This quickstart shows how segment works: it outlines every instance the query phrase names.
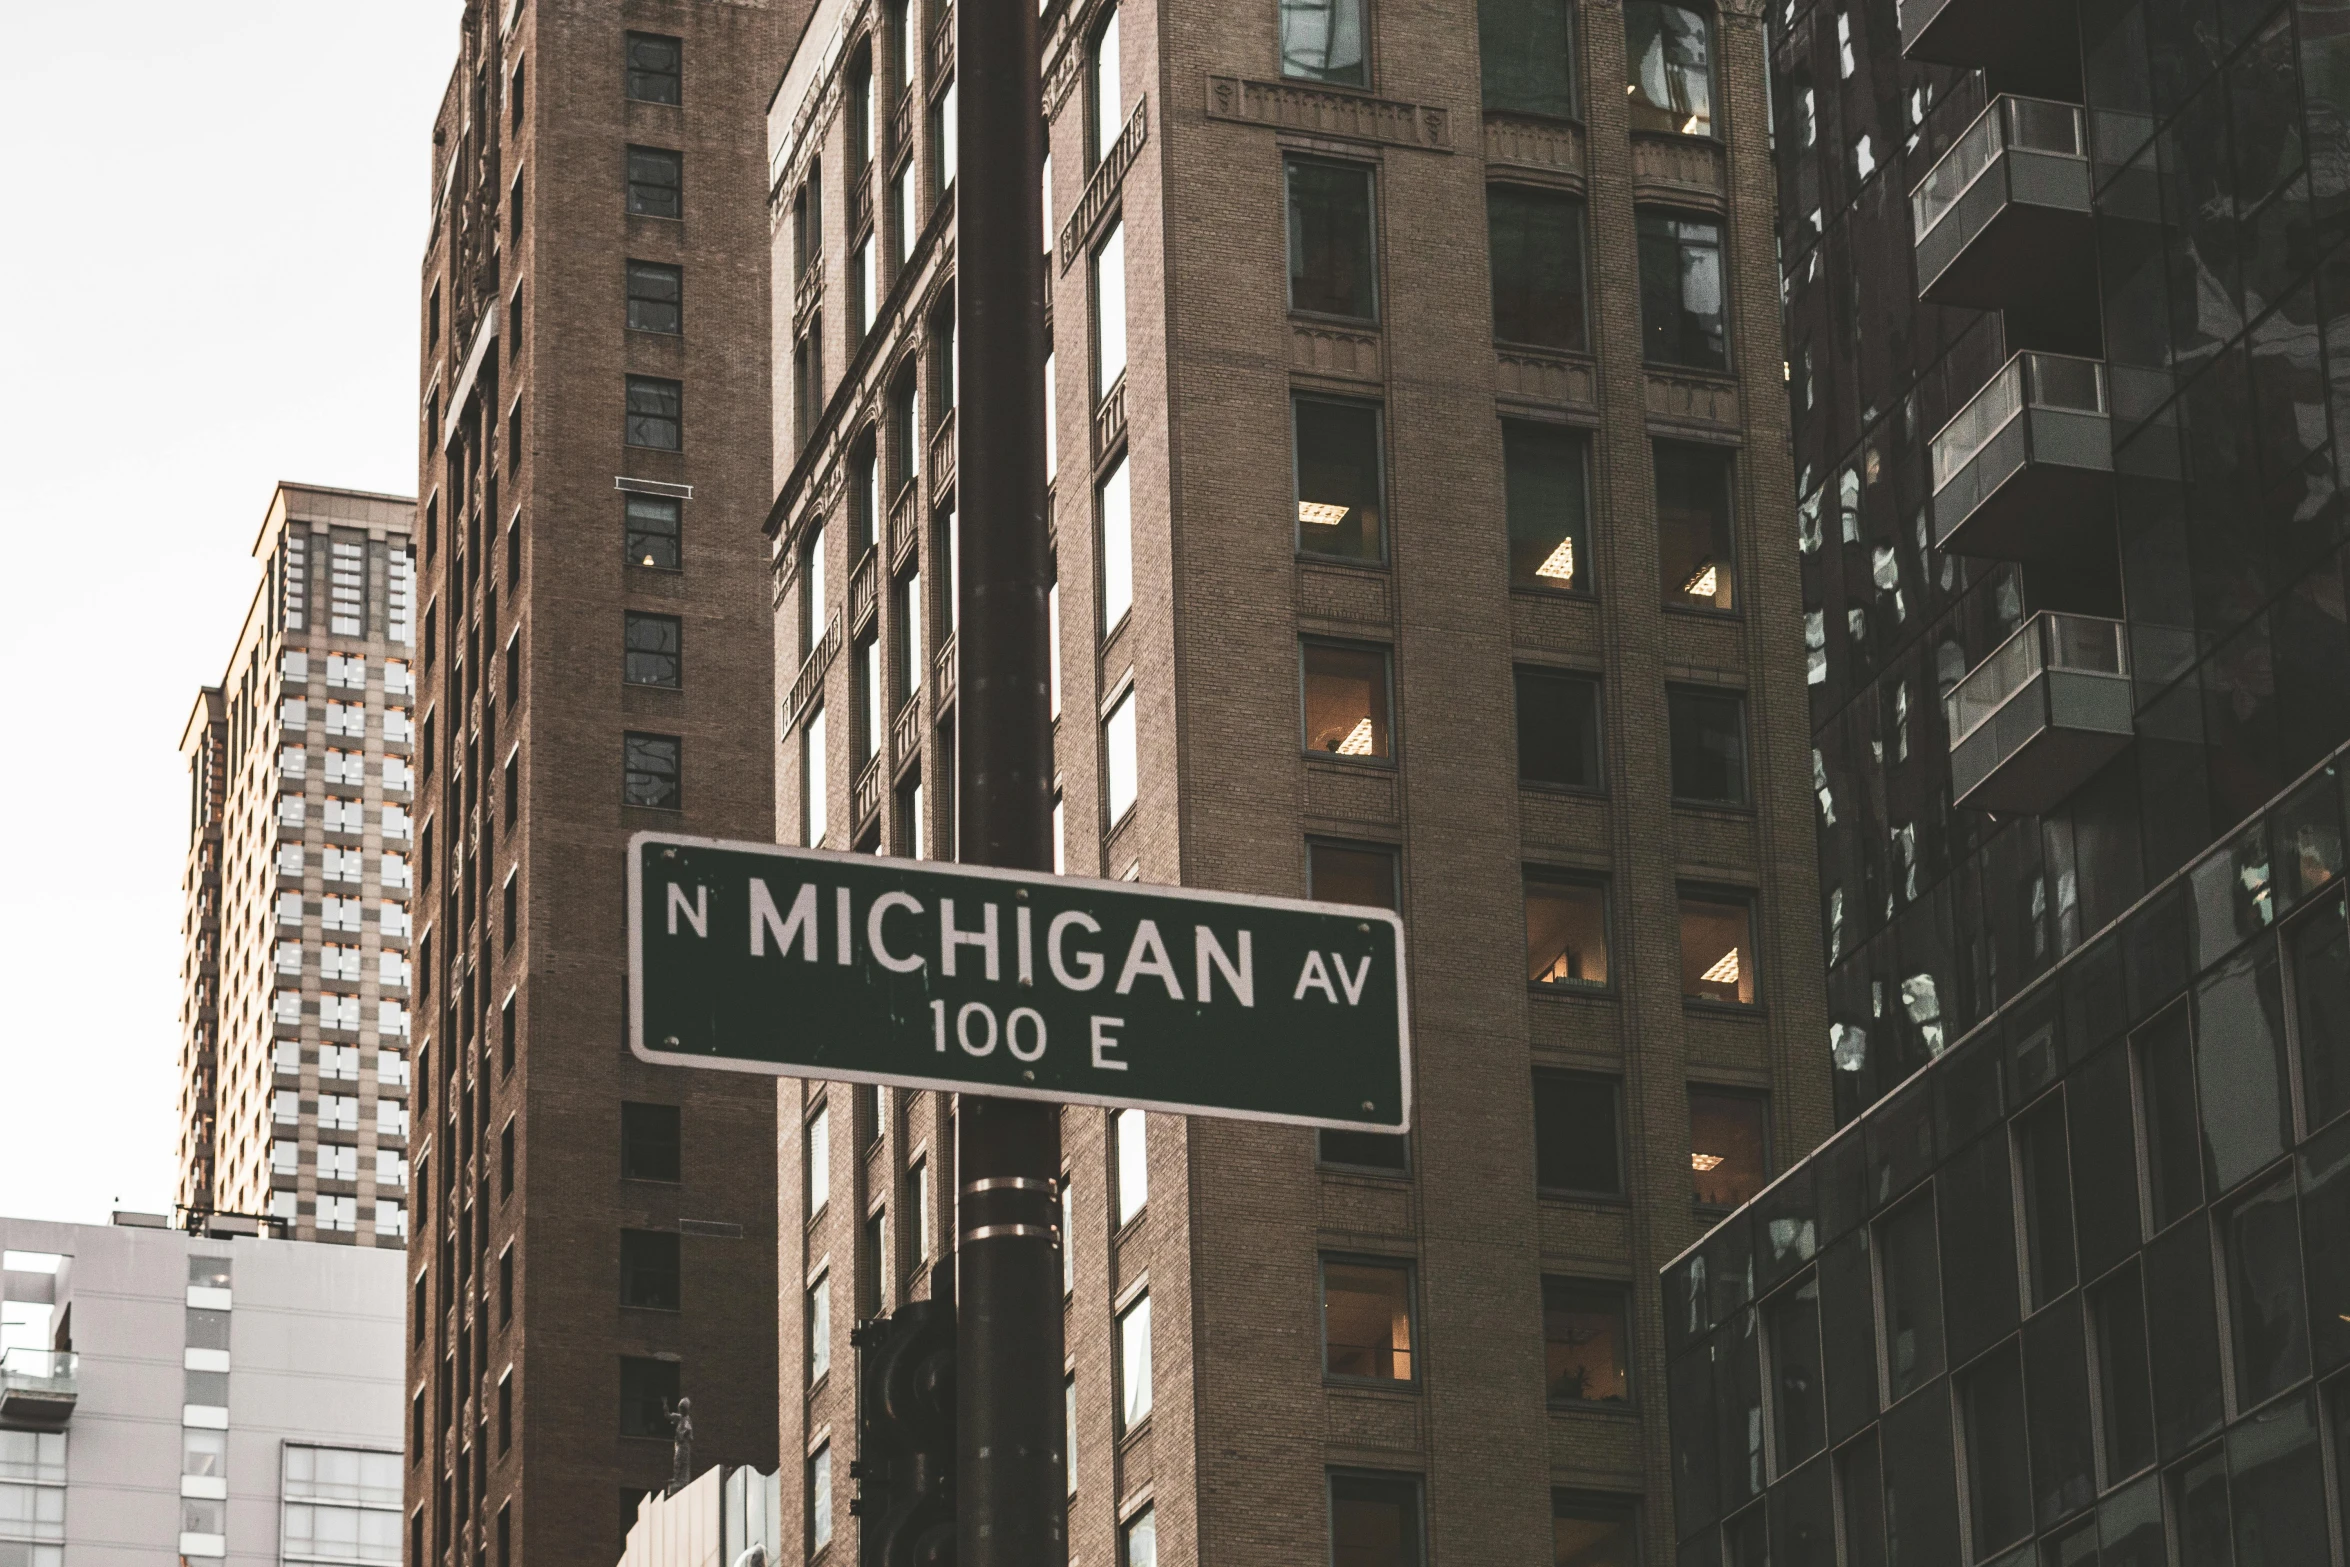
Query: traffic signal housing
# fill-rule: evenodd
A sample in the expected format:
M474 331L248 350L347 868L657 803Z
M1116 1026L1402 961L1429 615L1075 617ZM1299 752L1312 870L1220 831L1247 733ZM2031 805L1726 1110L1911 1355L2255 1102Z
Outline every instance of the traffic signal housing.
M951 1299L914 1302L857 1327L851 1337L858 1356L859 1451L849 1470L859 1489L849 1511L860 1520L860 1567L952 1567L956 1557L956 1518L953 1477L956 1436L955 1377L956 1325Z

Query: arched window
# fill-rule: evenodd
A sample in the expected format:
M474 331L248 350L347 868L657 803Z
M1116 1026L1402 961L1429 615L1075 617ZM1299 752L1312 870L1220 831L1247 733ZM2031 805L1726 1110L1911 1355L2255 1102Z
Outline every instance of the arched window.
M1092 136L1088 159L1089 167L1100 162L1116 144L1124 128L1125 112L1122 95L1118 10L1110 7L1095 34L1091 59L1089 90L1092 101Z

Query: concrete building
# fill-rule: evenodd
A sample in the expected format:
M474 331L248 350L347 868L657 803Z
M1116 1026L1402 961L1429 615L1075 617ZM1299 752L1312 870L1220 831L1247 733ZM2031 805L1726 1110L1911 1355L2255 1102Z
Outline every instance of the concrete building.
M263 574L220 685L200 691L180 742L190 772L191 816L185 887L179 1204L187 1213L266 1215L288 1236L399 1248L407 1236L412 750L416 597L410 533L414 504L403 498L288 483L277 486L253 549Z
M1216 0L1046 5L1052 424L1060 851L1067 872L1397 906L1411 931L1418 1121L1408 1139L1343 1137L1090 1109L1064 1114L1072 1560L1103 1563L1671 1560L1673 1536L1655 1269L1829 1125L1795 553L1791 549L1763 33L1755 11L1660 4L1235 5ZM945 6L825 0L770 109L778 432L774 543L781 839L947 858L954 852L954 58ZM952 1237L953 1121L945 1101L786 1081L780 1100L784 1531L810 1557L854 1549L850 1324L929 1288Z
M395 1251L258 1238L223 1238L167 1228L162 1217L119 1214L114 1228L0 1218L0 1562L10 1567L145 1567L160 1560L262 1565L400 1562L401 1260Z
M778 1534L778 1475L720 1465L705 1470L674 1494L649 1496L639 1507L620 1560L622 1567L774 1567L783 1559Z
M759 523L771 498L762 111L801 13L793 5L682 0L470 0L432 141L434 203L419 272L420 690L416 1243L411 1250L412 1562L612 1561L638 1498L668 1478L668 1405L692 1397L704 1460L773 1469L773 1097L736 1079L642 1067L624 1043L623 844L640 826L764 840L772 829L769 607Z

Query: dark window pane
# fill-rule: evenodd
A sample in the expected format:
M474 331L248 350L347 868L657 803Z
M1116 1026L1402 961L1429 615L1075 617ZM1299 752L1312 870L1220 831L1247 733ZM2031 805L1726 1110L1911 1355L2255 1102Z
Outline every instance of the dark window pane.
M625 739L624 802L632 806L665 809L680 809L679 742L675 737L631 733Z
M627 95L632 100L675 105L681 103L681 42L677 38L630 31L626 37Z
M1286 162L1290 303L1292 310L1363 320L1377 319L1377 305L1371 171L1368 167L1292 158Z
M1368 86L1364 16L1365 0L1279 0L1281 60L1283 76L1361 86Z
M2197 1073L2205 1143L2215 1180L2213 1195L2226 1191L2282 1155L2291 1140L2291 1098L2284 1048L2283 1003L2276 945L2265 940L2224 965L2197 987L2194 1001Z
M2158 1477L2150 1474L2138 1484L2108 1497L2100 1506L2098 1522L2102 1553L2099 1567L2170 1567Z
M1935 1180L1943 1269L1947 1363L1959 1366L2013 1331L2019 1317L2011 1172L2007 1137L1994 1132L1947 1160Z
M1578 352L1588 346L1585 312L1583 204L1563 193L1521 186L1495 185L1488 188L1489 249L1496 340Z
M627 445L674 451L682 448L682 386L677 381L631 376L626 379L625 441Z
M2069 1301L2028 1321L2023 1334L2025 1385L2028 1390L2033 1516L2038 1527L2046 1529L2092 1504L2096 1494L2087 1355L2079 1301Z
M633 564L649 568L673 570L681 568L680 503L676 498L628 493L624 498L624 557Z
M1694 1199L1701 1204L1730 1207L1744 1203L1761 1190L1769 1175L1768 1100L1761 1094L1694 1088L1690 1092Z
M1593 564L1588 533L1589 497L1587 476L1588 436L1563 427L1518 420L1502 421L1511 585L1588 592L1593 587Z
M2146 1331L2138 1264L2134 1260L2090 1293L2088 1298L2096 1344L2105 1479L2109 1485L2152 1464L2156 1457Z
M2072 1211L2064 1100L2062 1093L2050 1097L2016 1122L2015 1132L2018 1166L2021 1177L2027 1277L2034 1306L2045 1305L2071 1288L2075 1280L2072 1238Z
M1735 693L1685 688L1669 688L1668 699L1673 797L1701 803L1740 805L1747 803L1746 758L1743 697Z
M2167 1461L2217 1429L2222 1417L2220 1350L2214 1300L2209 1232L2200 1215L2176 1227L2146 1247L2143 1260L2158 1453Z
M2310 1370L2308 1332L2304 1309L2298 1214L2291 1177L2286 1175L2240 1202L2226 1215L2224 1230L2238 1408L2255 1406L2306 1376ZM2350 1237L2337 1237L2331 1244L2340 1245Z
M1710 22L1705 12L1656 0L1629 0L1625 7L1627 75L1632 126L1635 130L1698 135L1712 135L1710 48Z
M2299 1159L2302 1219L2309 1300L2314 1303L2312 1322L2312 1351L2316 1368L2323 1373L2350 1361L2350 1248L2343 1239L2350 1236L2350 1121L2314 1138L2304 1148Z
M1922 1196L1879 1224L1878 1234L1882 1271L1882 1319L1887 1340L1887 1402L1898 1401L1939 1375L1943 1365L1941 1288L1932 1203Z
M1837 1567L1835 1513L1829 1460L1822 1459L1774 1486L1770 1500L1770 1560L1777 1567Z
M2231 1522L2223 1451L2215 1446L2168 1475L2172 1498L2172 1512L2179 1538L2178 1567L2232 1567Z
M1536 1071L1534 1078L1538 1186L1546 1190L1613 1195L1623 1191L1617 1143L1618 1085L1614 1078L1582 1072Z
M1645 209L1637 215L1638 253L1644 359L1651 363L1714 370L1728 369L1720 223L1716 221Z
M676 1182L682 1179L681 1108L671 1105L624 1102L621 1107L621 1174L624 1179Z
M2066 1534L2049 1538L2043 1542L2039 1559L2041 1567L2098 1567L2097 1521L2090 1517Z
M1574 67L1574 8L1565 0L1481 0L1478 6L1483 105L1484 109L1572 118L1575 112Z
M1819 1283L1814 1279L1776 1297L1766 1308L1776 1467L1784 1474L1820 1450L1825 1442L1823 1383L1821 1372Z
M2350 929L2345 929L2344 902L2339 896L2295 925L2290 934L2306 1120L2312 1128L2324 1125L2350 1107Z
M1330 1528L1333 1567L1419 1567L1423 1559L1419 1480L1411 1476L1335 1474L1330 1476Z
M1388 654L1384 650L1310 642L1303 644L1305 749L1310 752L1351 758L1376 759L1391 757Z
M2319 1430L2312 1397L2306 1393L2261 1411L2236 1425L2227 1435L2226 1454L2230 1475L2238 1567L2267 1567L2289 1563L2322 1563L2327 1560L2328 1534Z
M1736 567L1730 496L1732 455L1724 449L1683 442L1654 442L1653 461L1663 602L1675 607L1728 610L1736 606Z
M632 214L663 218L682 218L682 154L673 150L631 146L627 151L627 211Z
M1556 1402L1623 1404L1629 1401L1629 1355L1625 1288L1619 1285L1545 1277L1542 1282L1547 1397Z
M1410 1269L1403 1263L1324 1260L1323 1295L1326 1371L1333 1376L1407 1382L1413 1378Z
M1732 1005L1752 1005L1757 997L1756 968L1752 938L1752 904L1747 900L1684 891L1678 898L1683 997Z
M630 613L625 616L625 680L630 684L675 687L681 684L681 623L676 617Z
M1847 1567L1889 1567L1886 1549L1886 1528L1877 1431L1872 1429L1835 1456L1842 1499L1843 1527Z
M2154 1227L2159 1231L2200 1205L2202 1200L2202 1159L2196 1113L2186 1008L2173 1009L2136 1037Z
M676 1232L625 1230L621 1230L621 1305L629 1307L673 1311L681 1308L680 1239Z
M679 1398L680 1368L677 1362L635 1357L621 1357L619 1431L623 1437L656 1438L667 1442L673 1435L667 1416Z
M1383 558L1382 495L1379 412L1374 405L1300 397L1293 402L1299 549L1305 553L1376 562Z
M1678 1533L1685 1537L1707 1528L1719 1514L1716 1480L1717 1454L1713 1433L1715 1414L1714 1341L1708 1338L1671 1361L1667 1371L1669 1414L1667 1431L1671 1454L1672 1492Z
M1870 1231L1864 1227L1825 1248L1820 1257L1821 1323L1826 1379L1829 1441L1846 1440L1877 1415L1880 1397Z
M1958 1567L1960 1534L1950 1411L1942 1390L1937 1388L1890 1411L1881 1423L1888 1561L1895 1567Z
M1409 1138L1403 1135L1325 1130L1319 1133L1318 1157L1325 1164L1399 1173L1408 1171Z
M1571 989L1601 989L1608 984L1608 928L1606 890L1601 884L1532 876L1525 883L1529 981L1534 984Z
M2081 1274L2093 1278L2137 1247L2142 1229L2135 1127L2129 1096L2129 1056L2124 1048L2110 1047L2074 1072L2068 1083L2066 1096Z
M1553 1567L1639 1567L1636 1500L1561 1490L1552 1492Z
M627 264L627 325L632 330L673 334L682 332L682 269L676 266L630 260Z
M1762 1492L1765 1482L1762 1407L1762 1369L1757 1314L1749 1309L1723 1313L1727 1324L1717 1336L1716 1384L1720 1503L1724 1512L1734 1511Z
M1308 845L1309 897L1315 900L1393 910L1397 907L1396 853L1387 847L1314 842Z
M1519 777L1522 782L1581 789L1601 788L1599 683L1595 677L1522 667L1515 670L1516 710Z
M2032 1527L2021 1368L2017 1347L2011 1341L1958 1378L1956 1391L1966 1447L1968 1497L1976 1556L1980 1557L2023 1537Z

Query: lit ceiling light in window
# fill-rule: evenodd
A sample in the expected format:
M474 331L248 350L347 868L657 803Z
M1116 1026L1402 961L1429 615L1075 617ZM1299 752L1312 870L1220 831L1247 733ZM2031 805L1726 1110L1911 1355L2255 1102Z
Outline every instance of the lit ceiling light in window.
M1343 756L1367 756L1373 753L1374 740L1372 719L1365 715L1340 743L1336 749L1336 754Z
M1298 505L1298 513L1301 524L1318 527L1335 527L1341 524L1349 513L1350 507L1331 503L1300 501Z
M1733 947L1711 965L1701 976L1702 983L1734 984L1739 981L1741 972L1740 949Z
M1563 540L1557 547L1535 570L1538 577L1571 584L1575 575L1574 539L1570 537Z
M1725 1162L1725 1156L1720 1155L1692 1152L1691 1159L1693 1171L1700 1173L1711 1172Z
M1718 591L1719 568L1709 561L1701 566L1684 585L1682 592L1688 596L1706 598L1714 597Z

